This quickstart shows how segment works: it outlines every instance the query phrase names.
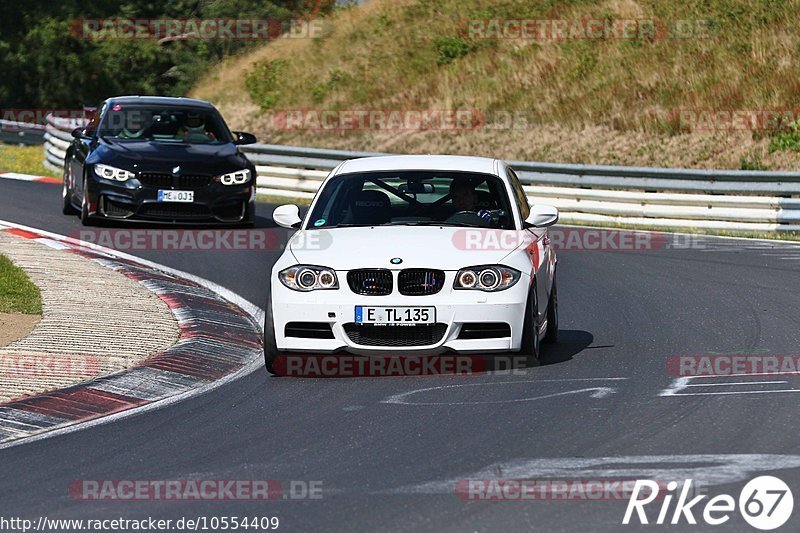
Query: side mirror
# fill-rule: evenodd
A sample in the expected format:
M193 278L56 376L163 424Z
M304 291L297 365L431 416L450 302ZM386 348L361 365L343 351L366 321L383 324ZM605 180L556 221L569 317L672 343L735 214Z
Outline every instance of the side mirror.
M240 145L246 145L253 144L257 143L257 138L252 134L246 132L242 132L236 131L238 132L233 132L235 139L233 144Z
M299 215L299 209L297 205L289 204L278 206L273 212L273 219L277 225L286 228L298 228L302 221Z
M71 134L73 138L78 139L86 139L90 138L89 136L85 134L84 129L83 127L79 127L72 130Z
M558 209L552 205L540 204L536 204L531 207L530 213L525 222L528 225L537 228L542 228L552 226L558 221L559 217Z

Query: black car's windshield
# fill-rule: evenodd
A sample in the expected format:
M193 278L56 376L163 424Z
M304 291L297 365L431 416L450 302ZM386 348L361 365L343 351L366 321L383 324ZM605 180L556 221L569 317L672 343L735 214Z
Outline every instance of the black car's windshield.
M396 225L440 225L514 229L507 192L500 179L493 175L463 172L429 171L397 171L393 172L375 172L342 174L331 179L322 191L310 217L309 228L325 228L355 226Z
M100 126L99 135L104 138L119 141L151 141L165 143L211 144L227 143L232 141L230 132L217 112L204 108L132 105L114 105L107 112Z

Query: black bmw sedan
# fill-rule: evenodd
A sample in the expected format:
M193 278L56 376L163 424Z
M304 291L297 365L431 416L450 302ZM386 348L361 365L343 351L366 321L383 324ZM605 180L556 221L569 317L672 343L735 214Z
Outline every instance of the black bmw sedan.
M229 225L252 225L254 221L256 174L255 166L238 150L238 146L257 142L253 135L242 132L231 132L218 111L208 102L183 98L126 96L108 99L97 108L87 125L72 132L74 138L65 154L63 194L63 214L79 214L84 226L100 219L186 224L222 223Z

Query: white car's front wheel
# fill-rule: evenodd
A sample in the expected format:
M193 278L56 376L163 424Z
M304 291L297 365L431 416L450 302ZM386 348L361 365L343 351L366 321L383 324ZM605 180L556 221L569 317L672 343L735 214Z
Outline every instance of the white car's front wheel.
M538 316L538 301L536 287L534 282L529 293L526 306L521 346L518 353L526 358L526 366L531 367L539 365L540 344L536 317Z
M266 369L273 375L277 374L274 364L281 354L277 347L275 336L274 325L272 314L272 309L271 290L267 300L265 311L264 336L264 356Z

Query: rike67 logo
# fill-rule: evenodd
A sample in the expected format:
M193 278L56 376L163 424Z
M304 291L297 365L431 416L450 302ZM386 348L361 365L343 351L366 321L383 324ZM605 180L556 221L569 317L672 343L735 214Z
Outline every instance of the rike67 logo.
M648 517L645 507L658 499L661 503L655 523L660 525L667 524L675 525L684 523L694 525L698 523L695 513L700 516L705 524L713 526L722 525L729 521L737 508L743 519L751 526L760 530L773 530L785 524L791 516L793 509L793 495L788 485L778 478L771 476L760 476L748 482L741 491L737 501L733 496L726 494L717 495L702 503L708 496L704 494L688 499L692 493L692 480L686 480L678 493L678 483L674 481L668 483L666 495L661 493L657 482L650 480L636 480L622 523L626 525L632 523L649 524L653 517ZM677 495L677 500L673 509L671 504Z

